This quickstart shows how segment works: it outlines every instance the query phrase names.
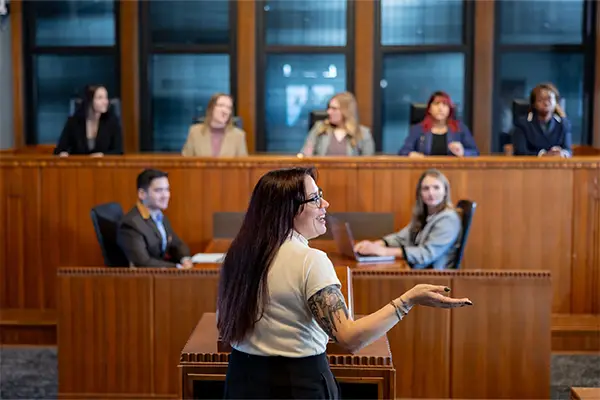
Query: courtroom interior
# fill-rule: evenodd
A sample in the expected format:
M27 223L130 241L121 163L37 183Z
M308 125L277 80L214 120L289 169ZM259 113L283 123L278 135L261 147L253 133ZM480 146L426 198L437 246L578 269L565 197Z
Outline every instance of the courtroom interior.
M600 399L600 0L0 0L0 398L135 399L297 398L366 399ZM297 376L313 370L315 395L293 395Z

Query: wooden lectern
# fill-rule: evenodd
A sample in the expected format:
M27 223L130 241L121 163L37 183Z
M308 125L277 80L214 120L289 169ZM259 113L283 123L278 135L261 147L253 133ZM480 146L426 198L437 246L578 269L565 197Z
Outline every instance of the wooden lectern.
M342 399L395 399L396 372L393 365L387 336L384 336L355 354L348 353L335 343L330 342L327 349L328 358L332 371L340 385ZM181 353L179 366L181 379L180 399L207 399L222 398L229 355L229 347L223 343L219 343L215 313L204 313ZM352 304L352 284L350 268L345 267L336 267L336 271L342 283L344 295L350 308Z

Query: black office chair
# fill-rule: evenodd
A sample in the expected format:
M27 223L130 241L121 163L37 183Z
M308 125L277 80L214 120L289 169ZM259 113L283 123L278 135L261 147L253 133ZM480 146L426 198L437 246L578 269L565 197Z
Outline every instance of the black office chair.
M529 113L530 109L530 105L528 100L524 99L514 99L512 104L513 124L515 124L521 117L525 116Z
M120 204L115 202L111 202L95 206L91 211L91 217L99 244L103 255L105 266L112 267L129 267L129 262L117 242L117 236L119 223L124 214Z
M427 104L419 103L411 103L410 106L410 126L415 125L421 123L424 119L427 113Z
M109 100L109 109L116 117L120 119L121 113L120 101L117 97ZM81 106L82 100L81 98L71 98L69 106L69 116L73 116L76 110Z
M312 110L309 115L309 119L308 130L310 131L316 122L321 121L322 121L328 118L327 110Z
M459 200L456 207L459 211L462 221L462 227L460 240L456 260L453 268L458 269L463 258L464 250L468 237L474 213L477 205L475 202L468 200Z
M236 127L240 129L243 129L242 119L240 117L236 116L233 117L233 122ZM199 124L204 123L205 119L205 116L200 116L202 117L194 117L192 120L192 124Z

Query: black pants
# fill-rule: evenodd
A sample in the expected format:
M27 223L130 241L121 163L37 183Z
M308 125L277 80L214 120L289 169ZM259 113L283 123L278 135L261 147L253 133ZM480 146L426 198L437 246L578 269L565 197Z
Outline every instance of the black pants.
M325 354L301 358L269 357L250 355L233 349L230 357L225 385L224 399L329 399L336 400L340 398L340 392L338 384L330 369L327 358Z

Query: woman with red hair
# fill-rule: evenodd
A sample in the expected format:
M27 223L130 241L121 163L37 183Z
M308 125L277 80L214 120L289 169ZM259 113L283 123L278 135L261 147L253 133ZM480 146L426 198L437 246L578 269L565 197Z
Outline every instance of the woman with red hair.
M430 98L427 105L427 112L423 121L419 124L412 126L402 148L398 154L413 157L422 157L427 155L436 156L478 156L479 152L469 129L456 119L456 108L448 94L437 90Z

